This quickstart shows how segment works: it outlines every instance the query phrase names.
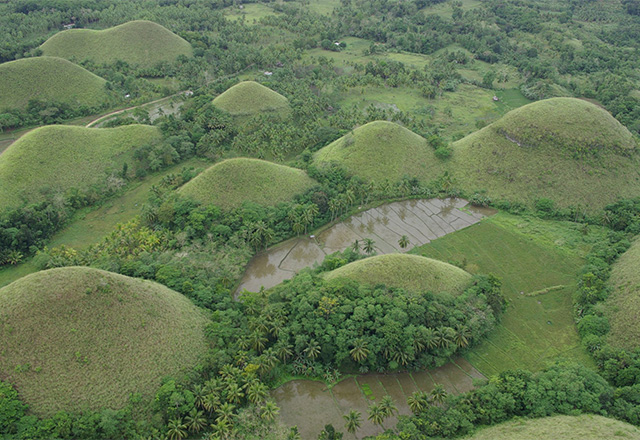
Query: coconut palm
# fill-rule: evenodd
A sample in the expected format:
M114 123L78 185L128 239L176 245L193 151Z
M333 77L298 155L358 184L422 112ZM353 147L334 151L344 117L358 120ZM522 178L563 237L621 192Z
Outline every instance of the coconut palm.
M203 399L203 408L211 414L219 408L221 402L219 396L215 393L210 393L206 395L205 395Z
M206 395L204 388L202 385L195 385L193 388L192 393L194 397L194 403L197 408L201 408L202 409L204 408L203 404L204 400L204 398Z
M374 424L379 425L384 428L383 423L386 417L385 412L379 405L375 404L370 404L368 410L368 419L372 421Z
M447 392L442 384L437 384L433 390L431 391L431 395L433 402L439 405L443 403L446 399L448 394L447 393Z
M423 410L427 406L428 402L428 396L425 392L421 391L417 391L407 398L407 403L413 413L416 414Z
M304 352L307 356L309 358L312 360L316 359L319 354L320 354L321 350L320 344L316 341L315 340L311 340L308 345L304 350Z
M188 430L192 432L196 433L200 431L205 427L207 423L207 419L204 417L204 413L193 408L185 418L185 424Z
M361 413L355 410L351 410L348 414L342 415L345 420L345 428L349 433L354 434L358 430L361 425Z
M355 252L358 253L360 250L360 245L359 240L356 239L352 245L351 249Z
M293 354L292 346L289 344L285 342L279 341L274 347L276 351L276 356L285 364L286 360L290 358Z
M250 402L254 404L258 404L266 399L268 395L268 387L260 381L253 381L247 388L247 397Z
M226 402L218 408L218 417L216 418L216 422L220 422L223 421L229 424L231 424L235 415L234 412L236 406L230 403Z
M239 404L244 396L242 390L239 385L235 382L230 382L227 387L227 401L231 403Z
M375 242L374 240L370 238L366 238L364 241L363 249L365 253L369 255L374 252L375 248Z
M360 338L354 341L354 348L350 352L351 357L355 362L360 363L367 359L370 351L367 347L367 343L365 339Z
M455 330L454 342L458 347L463 348L469 346L469 338L471 337L471 333L467 326L462 325L458 325Z
M399 246L403 249L405 249L409 246L409 242L410 243L408 238L407 235L402 235L398 242Z
M396 412L398 411L396 406L391 396L387 395L381 399L380 403L380 407L383 411L385 415L385 418L390 417Z
M179 440L187 437L188 434L186 428L187 428L185 424L183 424L182 419L178 418L179 419L173 419L168 422L167 427L168 427L167 434L167 438L170 440Z
M270 400L266 402L264 406L261 408L260 417L265 420L269 421L273 421L279 413L279 409L274 402Z

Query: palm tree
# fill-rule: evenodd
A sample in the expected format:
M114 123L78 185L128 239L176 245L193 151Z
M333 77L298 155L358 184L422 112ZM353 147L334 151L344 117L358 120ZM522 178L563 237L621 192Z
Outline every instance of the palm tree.
M383 409L379 405L375 404L370 404L368 410L368 419L372 421L374 424L379 425L384 429L383 423L385 418L385 413Z
M428 396L425 392L421 391L417 391L407 398L407 403L413 413L416 414L418 413L426 407L428 403Z
M304 350L307 356L308 357L312 360L316 359L319 354L320 354L321 350L320 344L316 341L315 340L311 340L308 346Z
M439 405L443 403L446 400L447 394L448 396L447 392L442 384L437 384L435 388L431 391L431 395L433 402Z
M381 399L380 403L380 407L383 411L385 415L385 418L389 417L393 415L393 413L398 411L396 406L391 396L387 395Z
M279 359L285 364L286 360L290 358L293 354L292 346L289 344L285 342L279 341L274 347L276 350L276 354Z
M359 338L354 343L354 348L350 352L351 357L355 362L360 363L367 359L368 355L370 351L367 347L367 343L365 339Z
M264 406L261 409L260 417L265 420L269 421L273 421L279 413L279 409L274 402L270 400L266 402Z
M286 439L289 440L301 440L301 436L297 427L297 425L292 427L291 426L290 430L287 435Z
M369 255L374 252L375 241L371 238L367 238L364 240L364 244L363 249L365 253Z
M227 401L231 403L239 404L244 396L244 394L241 389L239 385L235 382L230 382L227 388Z
M196 433L203 429L206 425L207 420L204 416L203 412L197 410L197 409L193 408L185 418L185 424L189 431Z
M361 425L361 413L355 410L351 410L348 414L342 415L346 422L345 425L346 430L352 434L354 434L358 430Z
M360 250L360 245L359 240L356 239L352 245L351 249L355 252L358 253Z
M464 325L457 325L455 332L454 341L458 347L462 348L467 347L469 343L469 339L471 336L470 330Z
M193 388L192 393L194 397L194 403L197 408L204 408L203 404L206 394L204 390L204 387L200 385L195 385Z
M405 249L407 248L409 244L409 240L407 236L408 235L402 235L398 242L399 246L403 249Z
M218 408L218 417L216 418L216 422L220 422L223 421L231 425L234 415L235 405L230 403L226 402Z
M266 337L264 336L262 332L258 331L254 331L251 336L251 346L259 353L263 351L266 346L266 344L268 341Z
M188 434L186 430L187 426L183 424L181 417L177 419L173 419L169 421L167 427L168 427L167 436L169 440L179 440L187 437Z
M268 395L268 389L266 385L261 382L256 380L249 385L247 389L247 397L250 402L254 404L258 404L260 402L264 401Z
M313 224L314 218L318 215L319 211L317 205L312 203L305 207L302 213L302 217L305 227L305 235L307 231L307 226Z
M213 393L208 393L203 399L203 408L211 414L219 408L221 402L217 394Z

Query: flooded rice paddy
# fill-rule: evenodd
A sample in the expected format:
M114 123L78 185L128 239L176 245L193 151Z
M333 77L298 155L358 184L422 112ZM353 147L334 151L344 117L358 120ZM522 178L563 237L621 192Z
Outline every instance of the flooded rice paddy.
M371 238L375 243L377 255L404 251L430 242L435 239L478 222L487 215L491 215L494 211L470 206L467 201L460 199L424 199L394 202L359 213L340 223L334 225L315 236L291 239L255 256L248 265L237 292L244 290L256 292L262 287L267 289L293 277L298 271L322 262L326 255L347 249L358 239L361 244L364 239ZM404 234L409 238L409 246L403 250L397 243Z
M321 262L326 255L347 249L357 240L374 239L377 254L403 252L478 222L495 211L490 209L474 208L462 199L426 199L395 202L364 211L330 227L315 236L292 239L255 256L248 266L237 293L243 290L259 291L261 287L270 288L293 276L302 269ZM368 405L387 395L392 397L400 415L411 414L406 399L414 392L420 390L430 392L438 384L442 384L449 393L461 393L473 388L473 379L482 378L482 374L464 359L460 358L441 367L425 371L388 374L367 374L348 378L329 388L323 382L308 380L292 380L274 390L272 394L281 410L280 415L282 422L289 426L298 426L302 439L315 439L326 424L331 423L336 429L344 432L345 439L359 439L382 432L382 428L367 419ZM345 431L343 415L354 409L362 414L362 424L355 436ZM408 236L410 244L405 250L397 243L403 235ZM388 428L396 424L398 418L394 416L385 421L383 427Z
M388 395L392 397L400 415L407 415L411 413L406 399L415 391L431 392L438 384L442 384L448 393L461 393L471 390L473 386L473 379L479 379L484 377L464 359L460 358L442 367L426 371L389 374L369 374L348 378L329 388L322 382L307 380L296 380L288 382L272 392L280 411L281 420L285 425L292 426L297 425L302 439L315 439L326 424L330 423L338 430L344 432L344 439L359 439L380 433L384 430L367 419L368 404L379 403L382 397ZM362 423L355 436L345 431L343 418L351 409L361 412ZM397 424L397 416L392 416L382 424L386 429Z

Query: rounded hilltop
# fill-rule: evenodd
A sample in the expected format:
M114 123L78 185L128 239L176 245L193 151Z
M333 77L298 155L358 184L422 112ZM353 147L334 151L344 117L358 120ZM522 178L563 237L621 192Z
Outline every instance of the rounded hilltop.
M459 268L441 261L420 256L403 254L388 254L363 259L348 264L325 274L325 279L332 280L343 278L352 279L360 283L369 285L384 284L389 287L403 288L409 291L420 292L428 291L435 293L446 292L455 295L462 293L471 283L472 278L470 274Z
M605 315L608 319L610 326L610 330L607 336L608 342L617 347L633 350L640 348L640 324L637 319L640 311L640 240L636 239L631 246L613 265L610 278L608 282L611 287L611 292L605 302Z
M106 129L98 129L73 126L47 126L35 129L24 135L9 147L0 157L0 200L0 206L14 207L43 200L46 193L63 193L71 188L85 189L95 184L104 184L109 174L120 172L124 163L132 157L134 149L151 142L159 141L161 137L160 131L155 127L144 125L131 125Z
M85 69L62 58L44 56L40 57L26 58L0 64L0 109L25 109L31 100L51 101L80 106L99 106L107 100L106 81Z
M50 416L59 411L77 412L107 408L118 409L127 405L132 393L141 393L144 398L151 398L161 383L161 379L168 376L176 377L194 366L207 350L204 331L209 319L185 297L159 284L86 267L69 267L33 273L0 289L0 339L4 342L0 361L0 379L15 385L21 398L35 415Z
M337 163L343 166L352 174L369 181L381 182L387 180L393 183L401 180L404 176L417 177L425 182L438 178L443 172L443 162L435 157L434 149L428 143L426 139L395 123L384 121L374 121L357 128L316 152L314 156L314 162L320 165L324 163Z
M231 87L213 100L213 104L218 108L234 116L245 116L256 115L264 113L275 113L283 115L287 114L290 110L289 102L287 98L265 86L254 81L243 81Z
M510 112L494 123L454 143L450 166L457 186L468 192L483 190L491 197L520 201L530 204L541 198L552 199L559 207L580 206L589 211L596 211L620 197L628 197L640 192L640 165L637 145L631 133L605 110L587 101L573 98L554 98L529 104Z
M182 195L189 197L204 204L213 204L225 209L232 209L240 207L245 201L267 206L276 205L281 202L291 201L296 196L315 186L316 182L303 171L298 169L258 159L244 158L235 158L222 161L210 167L185 185L179 190Z
M587 415L573 416L564 415L534 419L518 419L482 429L470 436L464 438L464 440L492 440L496 439L505 440L598 440L618 438L632 440L640 440L640 430L633 425L613 419L591 414Z
M144 20L136 20L103 30L77 29L65 30L54 35L43 43L40 47L44 55L59 57L78 62L86 60L91 60L100 64L109 64L119 60L144 68L150 68L162 62L173 62L181 55L191 57L193 52L191 44L159 24Z

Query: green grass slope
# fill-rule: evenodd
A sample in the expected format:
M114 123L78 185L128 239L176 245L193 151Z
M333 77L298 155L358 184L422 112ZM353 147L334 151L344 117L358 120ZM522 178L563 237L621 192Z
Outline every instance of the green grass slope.
M605 110L586 101L572 98L553 98L524 106L512 111L496 122L468 136L453 144L454 151L451 161L451 170L459 186L467 191L486 190L491 197L532 202L542 197L554 200L559 206L582 205L592 212L619 198L637 194L640 190L640 163L636 143L630 132Z
M157 23L142 20L128 22L105 30L73 29L63 31L54 35L40 46L44 55L59 57L78 62L89 59L99 63L112 63L119 60L145 68L151 67L162 61L173 62L179 55L192 56L192 48L190 43Z
M636 239L631 246L616 262L613 266L609 282L612 290L605 303L606 315L611 326L608 336L609 342L615 346L630 349L640 348L640 324L638 317L640 310L640 240Z
M433 149L424 138L397 124L385 121L374 121L358 128L318 151L313 158L316 163L333 162L341 164L351 173L367 180L379 182L387 179L391 182L396 182L406 175L428 181L439 177L443 171L442 162L435 157Z
M496 274L502 281L502 291L508 301L508 307L493 331L476 346L469 350L465 356L475 367L488 377L508 369L541 370L559 358L573 360L589 366L594 365L591 355L583 348L574 322L572 294L577 290L577 273L584 263L584 257L595 243L605 239L606 229L591 226L587 235L583 234L575 223L526 218L501 212L476 224L447 235L417 248L411 252L441 261L462 263L465 270L470 273Z
M383 284L392 287L397 287L412 291L446 292L457 295L463 292L471 283L471 275L458 267L436 260L415 255L397 254L387 254L359 260L329 272L324 276L328 280L343 278L349 278L368 285Z
M581 415L579 416L557 416L534 419L518 419L483 429L464 439L471 440L592 440L617 439L636 440L640 439L640 430L633 425L616 420L596 415Z
M223 161L212 166L182 187L180 193L204 204L215 204L224 209L231 209L239 207L245 202L252 202L268 206L292 200L295 195L302 193L315 185L315 181L306 175L304 171L262 160L245 158L236 158Z
M36 57L22 59L0 64L0 109L25 108L31 99L53 100L74 105L89 106L96 106L103 103L108 98L105 86L106 81L81 67L61 58L49 57Z
M235 116L241 116L254 115L266 112L273 112L283 114L288 113L290 109L288 99L276 92L254 81L243 81L231 87L213 100L213 104L217 107Z
M15 385L21 397L36 415L51 415L60 410L77 411L92 409L125 407L131 393L140 393L147 398L151 397L165 376L179 377L180 373L193 366L207 349L204 333L208 318L185 297L159 284L86 267L70 267L37 272L0 289L0 338L3 342L0 360L0 378Z
M23 201L34 202L44 199L43 192L63 192L71 188L85 188L93 184L104 184L109 173L120 171L124 162L130 160L132 151L137 147L160 139L160 132L156 127L141 125L132 125L109 129L98 129L70 126L47 126L36 129L24 135L7 149L0 157L0 207L11 207L20 205Z

